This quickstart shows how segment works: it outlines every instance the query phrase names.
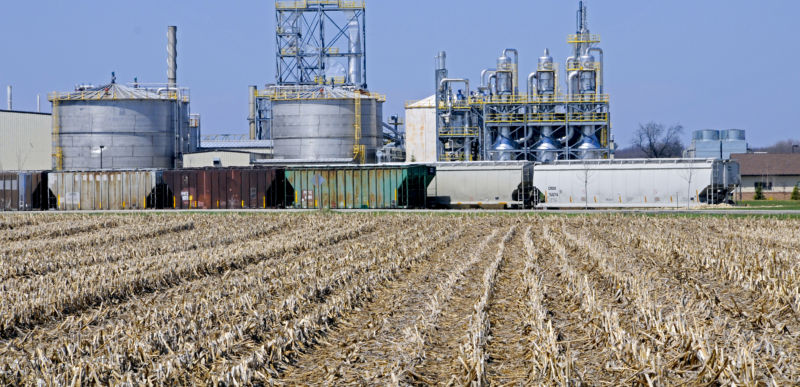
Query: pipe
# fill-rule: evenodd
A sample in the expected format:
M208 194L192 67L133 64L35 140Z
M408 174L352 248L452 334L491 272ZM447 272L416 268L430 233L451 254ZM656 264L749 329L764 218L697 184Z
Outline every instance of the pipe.
M13 86L9 85L7 87L7 110L11 111L13 107L12 100L12 87Z
M512 78L513 82L512 86L513 88L513 92L515 95L519 94L519 90L518 79L519 81L518 73L518 69L519 55L517 49L511 48L506 48L503 52L503 56L508 56L507 53L514 53L514 58L513 62L514 66L512 70Z
M527 88L527 93L529 97L534 96L537 94L537 90L535 86L534 87L535 80L538 80L538 73L539 72L535 71L528 75Z
M593 51L598 53L600 66L599 73L599 81L598 90L599 94L603 94L604 84L604 54L602 48L597 47L593 47L588 50L589 53Z
M440 51L437 56L436 59L436 69L439 70L445 70L446 68L446 52L444 51Z
M489 93L491 96L493 89L495 92L494 96L495 95L497 95L497 74L495 73L491 75L490 74L488 82ZM492 88L492 80L494 80L494 88Z
M177 41L176 34L177 26L168 26L168 31L167 36L168 40L167 49L168 56L167 60L168 68L167 74L168 78L168 86L171 88L176 88L177 82L176 73L177 75Z
M358 20L355 18L355 14L352 13L351 19L348 23L347 30L348 28L349 46L348 68L350 81L355 86L361 87L363 83L362 81L361 56L361 37L359 32L360 28Z
M486 75L496 74L496 69L485 69L481 71L481 87L484 88L487 86L487 80Z
M522 144L528 142L533 136L533 132L532 128L526 127L525 129L525 133L526 133L524 137L515 141L519 144Z
M579 71L571 71L568 77L568 95L569 97L573 96L574 89L573 86L573 79L577 77L579 75Z
M465 85L465 95L468 96L470 95L469 80L465 78L443 78L440 82L439 87L441 91L445 91L445 85L451 83L464 83Z
M248 118L250 134L250 139L255 141L256 137L256 100L257 86L251 85L249 88L249 114Z

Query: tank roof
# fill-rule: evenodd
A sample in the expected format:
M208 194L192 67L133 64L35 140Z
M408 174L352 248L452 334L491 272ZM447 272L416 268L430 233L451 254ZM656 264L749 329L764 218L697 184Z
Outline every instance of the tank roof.
M56 92L52 93L48 96L48 100L53 101L108 100L181 100L188 103L189 97L188 88L169 88L164 85L163 87L139 85L140 84L128 85L124 85L116 83L111 83L97 87L78 87L75 91L69 92Z
M272 100L320 100L353 99L357 98L366 99L375 99L382 103L386 99L384 95L369 92L369 91L351 88L327 86L328 85L320 85L316 86L270 86L266 89L258 92L258 97L266 97Z

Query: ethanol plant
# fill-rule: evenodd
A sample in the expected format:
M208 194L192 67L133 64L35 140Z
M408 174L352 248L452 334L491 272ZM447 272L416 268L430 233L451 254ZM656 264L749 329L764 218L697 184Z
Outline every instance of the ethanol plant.
M603 50L597 46L601 38L589 32L586 7L580 2L577 17L577 33L568 35L568 42L573 48L572 54L565 62L565 73L560 72L558 64L546 49L539 59L536 69L523 79L528 91L521 92L518 50L511 48L503 50L495 68L483 69L478 90L471 90L469 80L464 78L448 78L444 51L437 56L435 73L436 93L432 100L408 105L409 109L426 108L425 114L412 116L429 123L428 115L435 115L436 156L434 160L424 156L425 161L468 161L487 160L502 161L525 160L547 162L559 159L589 159L606 158L610 155L609 138L610 131L609 98L603 88ZM435 129L408 118L409 128L424 127L423 132ZM560 85L564 80L566 84L566 91ZM431 154L435 150L431 149L422 153Z
M363 1L310 1L276 1L276 83L261 90L251 87L250 120L251 139L273 140L275 160L313 162L344 163L376 163L378 150L399 147L402 139L391 137L386 147L382 114L382 106L385 100L384 96L367 91L365 39L365 5Z

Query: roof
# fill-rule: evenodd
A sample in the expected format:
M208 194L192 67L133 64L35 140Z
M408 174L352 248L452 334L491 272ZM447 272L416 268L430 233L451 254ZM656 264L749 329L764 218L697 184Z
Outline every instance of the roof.
M152 87L146 87L137 85L129 86L116 83L111 83L103 86L96 87L78 88L74 91L70 92L57 92L51 93L48 97L49 101L57 100L62 101L85 100L139 100L143 99L164 100L171 100L182 99L188 102L188 89L182 88Z
M800 175L800 153L794 154L775 154L753 153L745 154L731 154L731 159L738 161L740 165L740 173L742 176L781 175Z
M5 113L24 114L45 115L50 116L51 114L52 113L42 112L23 111L15 110L8 110L0 109L0 113Z
M248 139L244 140L211 140L201 139L200 143L200 147L205 149L236 148L272 148L273 144L271 140L252 140Z
M258 96L280 101L287 100L291 101L300 100L329 100L346 99L351 100L356 98L363 99L375 99L380 102L385 102L386 98L385 95L344 87L335 87L324 85L316 86L270 86L266 89L258 92Z
M406 109L432 108L434 109L436 100L436 95L432 95L420 100L414 101L410 101L406 103Z

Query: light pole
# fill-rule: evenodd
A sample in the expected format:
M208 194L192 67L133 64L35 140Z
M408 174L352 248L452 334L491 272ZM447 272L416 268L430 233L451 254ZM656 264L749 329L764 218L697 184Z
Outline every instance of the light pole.
M100 145L99 147L100 151L100 169L103 169L103 151L105 147L104 145Z

